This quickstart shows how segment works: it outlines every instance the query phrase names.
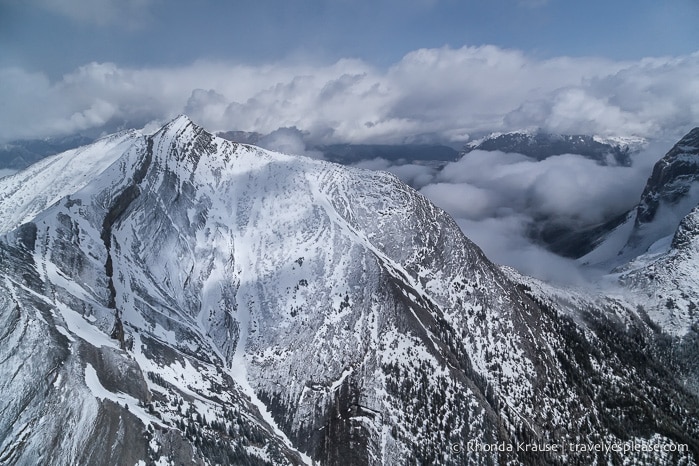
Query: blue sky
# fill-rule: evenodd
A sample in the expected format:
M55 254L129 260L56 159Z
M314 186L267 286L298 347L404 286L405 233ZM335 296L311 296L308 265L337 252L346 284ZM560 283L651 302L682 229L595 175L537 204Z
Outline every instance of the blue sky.
M88 62L114 62L124 66L169 65L189 63L202 58L250 63L261 63L293 59L333 61L343 58L359 58L379 66L390 66L411 50L429 48L491 45L522 50L540 57L564 56L596 56L617 59L637 59L649 56L689 54L699 47L699 2L695 0L574 1L566 0L500 0L478 1L441 0L370 1L330 0L299 0L291 2L242 0L231 2L216 1L114 0L1 0L2 62L54 74L63 73Z
M443 0L301 0L290 2L241 0L234 2L162 0L0 0L0 141L156 124L184 112L212 130L236 129L269 132L281 127L294 127L316 142L401 142L434 140L457 145L479 133L537 127L558 131L651 137L684 130L699 121L699 93L692 83L699 70L699 0L637 0L633 1L507 0L471 1Z

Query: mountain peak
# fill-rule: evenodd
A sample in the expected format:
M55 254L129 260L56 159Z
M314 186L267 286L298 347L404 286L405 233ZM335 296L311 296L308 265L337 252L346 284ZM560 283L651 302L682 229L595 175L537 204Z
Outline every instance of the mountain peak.
M188 139L191 134L197 134L202 132L206 132L203 128L197 125L185 114L182 114L163 125L153 136L154 138L177 139Z
M164 128L168 128L185 127L189 125L195 125L193 121L190 119L188 115L184 114L180 114L171 120L162 127Z
M203 127L196 125L186 114L181 114L166 124L151 137L150 149L163 154L178 161L189 160L193 163L193 169L197 166L201 157L206 154L211 154L215 152L214 135L208 132Z

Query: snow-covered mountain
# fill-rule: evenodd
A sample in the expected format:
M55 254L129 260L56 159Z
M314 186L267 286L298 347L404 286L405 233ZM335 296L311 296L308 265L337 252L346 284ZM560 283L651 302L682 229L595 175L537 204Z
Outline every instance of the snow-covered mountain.
M637 206L623 216L611 222L596 232L596 247L580 259L581 262L609 267L622 265L647 251L655 254L660 250L666 251L681 221L699 202L699 127L693 129L668 151L654 166Z
M497 151L523 154L538 160L561 154L578 154L592 159L603 164L630 165L632 161L631 155L642 148L646 143L645 139L634 137L622 137L606 138L598 136L584 135L569 135L548 133L540 130L534 131L518 131L503 133L492 133L484 137L469 141L461 151L463 155L474 150Z
M182 115L152 135L119 134L82 149L65 152L0 182L2 229L0 243L0 464L387 464L592 464L612 461L657 464L696 464L699 453L699 384L688 351L697 332L670 332L656 324L661 308L644 309L637 301L555 288L493 265L444 212L390 174L348 168L322 161L280 154L214 137ZM693 236L678 233L677 249Z
M699 262L699 205L685 217L667 245L661 245L656 249L640 256L617 270L618 278L629 287L640 292L640 303L650 315L652 320L662 327L665 332L674 336L683 336L699 330L699 271L697 266ZM699 361L695 356L695 364L699 365Z

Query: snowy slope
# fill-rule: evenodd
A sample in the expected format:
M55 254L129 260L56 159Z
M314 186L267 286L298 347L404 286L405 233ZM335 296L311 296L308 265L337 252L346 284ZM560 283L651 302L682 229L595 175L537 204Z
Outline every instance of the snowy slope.
M25 197L9 202L10 225L32 218L0 239L0 296L4 326L0 392L14 396L0 399L0 461L42 465L50 456L58 464L126 464L173 461L188 464L483 464L594 461L594 452L561 453L469 451L468 442L619 442L634 438L691 445L691 452L666 457L665 464L697 458L699 426L690 413L697 408L696 394L686 393L677 379L664 373L665 352L648 354L653 364L640 360L642 349L657 345L658 338L634 307L612 300L573 299L574 293L552 290L494 266L445 213L391 175L348 168L320 161L280 154L215 138L183 115L152 135L109 145L86 183L68 180L74 168L66 159L64 188L35 192L46 209L36 212L22 206L38 204ZM27 185L46 183L39 170L22 178ZM59 442L66 424L75 427L70 443ZM634 421L632 431L617 424L620 416ZM56 202L41 201L62 194Z
M651 319L670 335L683 337L699 329L699 271L696 266L699 262L699 205L683 219L674 235L658 242L657 246L620 269L617 275L620 282L630 288L639 291L638 299L647 311Z
M0 179L0 232L6 232L28 221L51 204L83 187L119 158L132 146L145 143L142 137L137 131L128 131L103 138L90 145L49 157L14 175Z

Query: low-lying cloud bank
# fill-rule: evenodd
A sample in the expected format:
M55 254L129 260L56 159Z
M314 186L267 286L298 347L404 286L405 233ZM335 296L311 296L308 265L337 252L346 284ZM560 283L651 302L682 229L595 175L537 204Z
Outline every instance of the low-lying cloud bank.
M280 128L296 128L315 144L343 142L364 143L402 143L416 140L460 143L476 132L540 127L553 132L654 137L665 134L680 135L699 119L699 91L696 78L699 74L699 53L680 57L649 58L638 61L618 62L605 59L562 57L542 60L519 51L492 46L414 50L388 69L379 69L359 60L345 59L329 65L281 63L255 66L227 63L199 62L176 68L124 68L112 63L89 63L53 82L45 74L17 68L0 68L0 141L58 135L104 127L135 126L169 119L183 112L211 130L246 130L268 134Z
M392 164L383 160L365 161L356 165L364 168L385 170L393 173L451 214L468 237L478 244L493 261L515 267L524 273L548 280L577 283L590 277L591 271L583 271L575 261L558 256L531 239L530 228L545 224L554 225L575 231L602 223L629 210L636 205L654 163L664 155L672 144L663 142L651 144L640 152L633 155L633 165L628 167L602 165L580 155L566 154L539 161L520 154L476 150L465 155L458 161L446 164L442 169L416 164Z

